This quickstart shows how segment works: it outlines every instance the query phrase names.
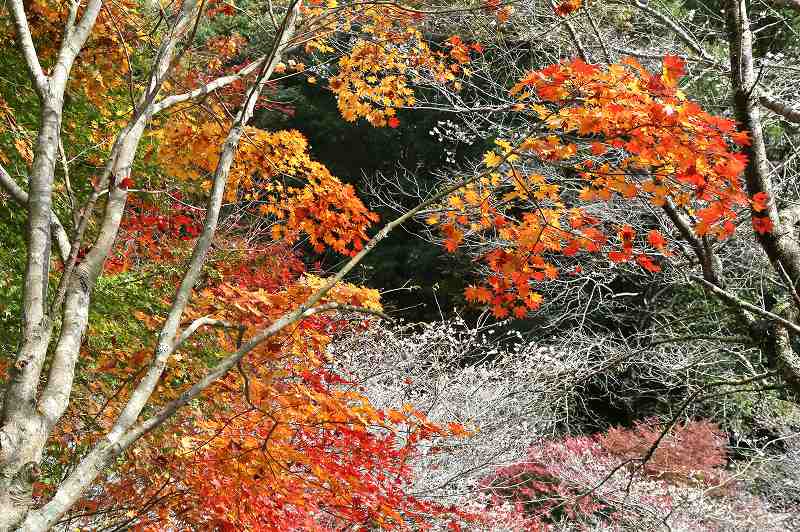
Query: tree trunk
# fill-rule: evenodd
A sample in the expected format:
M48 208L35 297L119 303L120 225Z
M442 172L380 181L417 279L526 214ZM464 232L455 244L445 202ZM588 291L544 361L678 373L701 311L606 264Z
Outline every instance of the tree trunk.
M749 159L745 170L746 190L750 196L763 192L769 197L765 212L752 212L754 216L767 216L772 224L772 230L756 234L758 241L771 263L775 271L788 277L790 286L800 286L800 252L795 227L780 216L775 199L760 114L758 80L754 67L752 44L753 39L745 0L727 0L725 5L726 25L730 46L731 81L734 94L734 108L737 120L742 128L750 132L752 145L745 147L743 151ZM774 353L777 358L776 363L781 369L785 383L800 397L800 364L791 346L788 330L784 327L776 329L777 341Z

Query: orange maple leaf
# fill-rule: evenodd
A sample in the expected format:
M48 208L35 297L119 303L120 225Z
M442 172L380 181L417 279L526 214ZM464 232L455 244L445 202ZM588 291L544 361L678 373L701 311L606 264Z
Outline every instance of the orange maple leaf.
M666 240L662 234L656 230L651 230L648 234L648 242L656 248L660 250L664 248L666 244Z

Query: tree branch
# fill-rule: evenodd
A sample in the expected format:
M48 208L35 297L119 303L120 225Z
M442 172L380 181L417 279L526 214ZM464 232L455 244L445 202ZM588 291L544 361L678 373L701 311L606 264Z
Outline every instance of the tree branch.
M49 91L48 80L43 71L33 42L22 0L8 0L14 20L15 32L18 47L24 58L35 89L41 99L45 99L48 95Z
M52 526L74 503L93 480L110 457L121 452L120 439L136 421L162 375L173 346L180 319L204 263L214 236L228 174L243 129L253 112L256 101L294 30L294 26L300 12L300 0L294 0L286 15L283 28L276 38L269 60L263 63L261 71L248 93L221 151L203 230L197 242L188 268L159 337L153 360L108 434L95 445L61 485L52 499L40 509L29 513L23 525L32 530L45 530ZM47 385L39 405L45 410L57 412L63 409L74 371L75 349L66 349L62 352L57 348ZM104 224L98 241L81 264L81 269L92 268L88 275L93 275L106 256L108 239L116 233L125 199L125 191L116 187L111 183ZM143 97L149 107L163 78L164 62L174 48L174 42L170 37L168 49L160 56L148 90ZM149 113L140 106L139 115L131 128L138 128L135 135L130 132L120 142L129 143L135 148ZM85 327L86 315L82 313L71 321L75 323L69 336L59 339L67 348ZM81 290L67 290L67 307L72 308L70 301L81 296ZM135 153L134 149L125 152L131 159ZM196 3L184 3L183 10L187 9ZM118 167L119 161L113 160L112 168ZM127 160L122 171L129 171ZM75 280L67 279L68 285Z
M15 201L23 207L27 207L28 199L28 194L23 188L19 186L2 165L0 163L0 186L6 190ZM71 245L69 237L65 229L55 213L51 211L53 235L59 248L61 258L65 263L70 254Z
M786 103L766 94L761 94L759 101L763 106L791 122L800 124L800 109L795 108Z
M579 35L575 29L571 21L568 17L563 17L562 22L566 27L575 46L578 52L579 57L585 62L589 63L589 59ZM551 5L554 9L556 5L555 0L551 0Z
M744 309L778 323L800 335L800 326L780 316L738 298L732 294L696 275L690 274L688 277L694 281L697 282L726 302L734 306Z
M180 103L202 97L228 85L256 71L262 67L268 57L264 56L245 67L235 74L221 77L209 82L198 88L188 92L176 95L168 96L155 103L152 113L154 115L159 113L168 108Z
M102 5L102 0L89 0L79 21L73 24L75 18L71 16L65 29L65 33L55 66L53 68L52 79L60 95L66 86L70 71L74 62L87 40L94 26ZM77 9L79 2L74 2L71 7L77 16Z
M787 227L791 227L799 223L800 223L800 205L792 205L794 206L787 207L779 211L779 216L782 221Z
M794 285L800 283L800 249L792 227L786 227L780 218L776 203L760 113L758 79L755 72L752 46L753 36L747 11L746 0L725 0L726 26L730 47L731 81L734 94L734 107L736 118L751 135L751 144L742 150L747 157L747 165L745 169L745 178L748 194L752 196L758 193L764 193L769 199L765 211L757 213L753 210L753 215L766 216L774 226L771 231L756 234L756 238L777 271L781 263Z
M659 20L668 27L690 48L699 56L703 59L709 61L713 61L713 57L688 33L673 19L660 11L649 6L645 0L633 0L633 3L641 10Z
M182 406L186 404L237 365L246 354L269 338L280 332L288 326L313 315L331 311L343 311L356 312L376 316L393 322L391 317L380 311L363 307L337 303L327 303L301 312L295 311L281 318L246 342L235 352L216 366L202 379L176 399L164 406L160 412L135 426L119 441L120 450L124 450L139 438L160 425L170 417Z
M232 323L226 321L215 319L209 316L205 316L195 320L182 331L176 340L172 348L173 353L200 328L206 326L234 329L241 327ZM315 308L308 315L316 314L322 312L337 310L362 313L376 316L388 321L395 321L391 317L381 311L364 307L345 304L333 303L329 303Z
M181 332L180 336L176 340L172 348L173 353L175 351L199 329L204 326L208 326L224 328L237 328L237 326L229 322L212 318L209 316L205 316L195 320Z
M720 285L722 284L721 267L719 260L714 254L712 249L704 245L703 241L695 234L692 228L690 220L677 209L671 199L666 198L663 208L669 218L676 227L683 238L692 248L701 266L704 278L710 282Z

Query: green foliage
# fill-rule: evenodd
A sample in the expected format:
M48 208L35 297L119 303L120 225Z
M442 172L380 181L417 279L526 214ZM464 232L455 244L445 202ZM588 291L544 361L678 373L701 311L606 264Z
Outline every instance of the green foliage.
M22 281L25 265L25 251L22 235L24 234L25 218L17 205L11 200L0 197L0 357L4 357L8 361L12 360L18 344L21 312L22 286Z

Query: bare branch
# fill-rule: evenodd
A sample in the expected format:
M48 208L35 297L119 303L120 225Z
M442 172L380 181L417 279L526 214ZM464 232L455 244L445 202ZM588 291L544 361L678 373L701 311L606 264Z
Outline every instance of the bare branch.
M89 0L79 21L73 25L68 23L55 66L53 67L52 80L60 98L66 85L72 65L89 37L103 4L102 0ZM78 7L73 4L70 8L74 10Z
M589 62L590 61L579 35L576 30L569 17L563 17L563 23L566 27L575 46L578 52L579 57L585 62ZM551 0L551 6L556 7L556 2L553 0Z
M751 144L742 149L748 160L745 172L747 191L751 196L763 192L769 199L766 210L756 215L768 218L773 226L772 231L756 234L757 239L773 266L778 270L778 263L782 264L794 284L800 282L800 248L791 227L786 227L780 218L775 200L775 194L760 113L758 78L755 72L752 46L753 38L745 0L727 0L725 3L726 25L730 47L731 81L734 94L734 108L737 119L751 135Z
M14 21L17 44L24 58L35 89L40 98L43 99L47 97L49 92L48 80L43 71L33 42L22 0L8 0L10 5Z
M0 184L20 206L26 207L28 202L28 194L23 188L19 186L2 165L0 163ZM51 215L52 219L53 235L57 243L62 260L66 261L70 254L71 246L69 236L54 211Z
M762 94L759 101L763 106L791 122L800 124L800 109L795 108L786 103L779 100L769 95Z
M208 326L224 328L237 328L237 326L229 322L221 320L215 319L209 316L205 316L195 320L183 330L178 338L175 342L172 350L175 351L199 329L204 326Z
M189 92L166 97L156 103L153 108L152 114L154 115L168 108L181 103L202 97L226 86L256 71L262 67L267 58L266 56L251 63L234 74L218 78L200 87Z
M164 406L160 412L132 428L119 442L119 451L122 451L143 435L157 427L172 416L176 411L194 398L238 364L245 355L269 338L279 333L288 326L313 315L331 311L344 311L361 313L376 316L386 320L393 321L390 317L380 311L363 307L336 303L327 303L299 312L295 311L278 320L242 345L239 349L216 366L204 377L178 398Z
M646 1L640 0L633 0L633 3L641 10L655 18L667 26L693 51L704 60L713 61L712 56L687 32L672 18L666 14L649 6Z
M715 284L722 284L721 271L721 266L719 263L719 259L714 256L713 250L709 249L703 242L694 232L689 221L686 216L679 212L671 199L666 198L663 208L669 218L678 229L682 237L692 248L701 266L703 273L705 279Z
M796 333L800 333L800 326L784 318L766 310L742 300L732 294L696 275L690 274L688 277L694 281L699 283L726 302L734 306L739 307L778 323L790 329Z

